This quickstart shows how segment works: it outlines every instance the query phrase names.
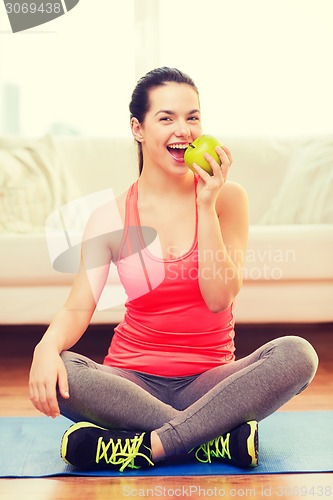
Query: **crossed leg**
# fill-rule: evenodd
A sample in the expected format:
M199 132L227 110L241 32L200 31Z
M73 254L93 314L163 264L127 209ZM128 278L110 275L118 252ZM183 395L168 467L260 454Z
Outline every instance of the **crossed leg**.
M167 398L166 394L154 395L150 385L135 372L128 370L121 370L97 364L87 358L67 351L62 355L68 374L71 397L66 401L59 396L59 403L62 414L75 421L86 420L107 428L127 430L150 431L153 457L156 462L165 457L180 455L199 445L231 430L249 420L259 421L268 416L301 391L310 383L317 369L318 359L313 347L302 338L290 336L279 338L266 344L248 356L232 363L215 368L192 378L190 382Z

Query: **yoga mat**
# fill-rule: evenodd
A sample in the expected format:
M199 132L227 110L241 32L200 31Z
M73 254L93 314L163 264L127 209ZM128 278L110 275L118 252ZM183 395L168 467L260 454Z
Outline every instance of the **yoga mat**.
M277 412L259 423L259 466L255 468L239 468L222 462L213 464L191 463L169 464L161 463L147 470L126 470L122 473L115 471L80 471L64 463L59 454L62 435L72 422L61 416L54 420L46 417L0 417L0 477L41 477L71 475L88 476L185 476L260 474L311 472L333 472L333 411L312 411L310 412Z

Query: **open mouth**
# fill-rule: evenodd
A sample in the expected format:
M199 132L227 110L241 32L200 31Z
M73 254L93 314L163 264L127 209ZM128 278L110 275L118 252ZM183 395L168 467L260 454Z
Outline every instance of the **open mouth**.
M185 143L181 144L172 144L167 146L167 149L174 160L175 160L182 163L184 162L184 156L185 152L189 145L188 143Z

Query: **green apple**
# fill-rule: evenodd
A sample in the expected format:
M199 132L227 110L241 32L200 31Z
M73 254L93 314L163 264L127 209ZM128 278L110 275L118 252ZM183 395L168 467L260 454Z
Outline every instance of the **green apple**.
M205 159L204 154L206 152L210 154L216 161L220 166L221 161L215 150L217 146L223 147L222 146L221 142L216 138L210 135L202 135L194 140L189 146L186 150L184 156L184 160L186 164L190 169L196 173L192 166L194 162L211 175L213 174L211 167L207 160Z

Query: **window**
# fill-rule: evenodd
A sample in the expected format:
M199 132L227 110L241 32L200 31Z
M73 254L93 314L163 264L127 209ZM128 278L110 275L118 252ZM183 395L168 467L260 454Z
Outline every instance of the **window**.
M31 136L39 135L46 132L67 134L108 135L123 135L129 132L129 120L128 105L131 93L136 80L134 60L134 15L133 0L124 0L115 2L111 0L95 0L93 9L90 0L80 0L77 6L65 15L38 27L15 34L9 33L9 22L5 27L3 15L0 29L7 29L7 33L0 33L0 82L2 90L2 103L5 111L2 115L7 122L1 124L2 132L19 133Z

